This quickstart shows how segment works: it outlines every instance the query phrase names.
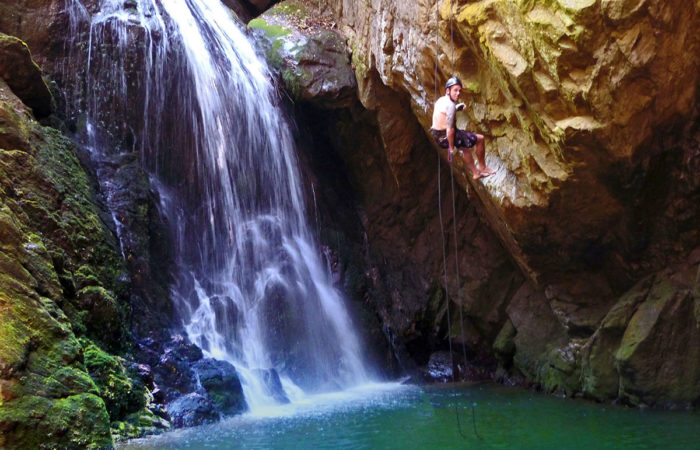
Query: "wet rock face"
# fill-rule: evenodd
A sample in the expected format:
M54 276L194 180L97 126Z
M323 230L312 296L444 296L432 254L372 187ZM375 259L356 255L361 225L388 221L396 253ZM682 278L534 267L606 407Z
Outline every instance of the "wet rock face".
M274 369L270 369L264 370L260 369L257 371L259 378L263 381L267 394L276 400L279 404L289 403L290 401L287 396L282 385L278 372Z
M196 393L189 393L178 398L168 406L168 412L173 419L173 423L175 427L190 427L214 422L219 419L219 415L215 412L213 403L204 396Z
M175 427L193 426L216 421L225 416L238 414L248 409L244 398L241 384L237 371L230 363L209 358L205 358L201 350L181 334L170 336L166 333L152 332L149 337L139 340L136 358L148 365L153 374L154 400L167 410L166 418L170 419Z
M44 63L45 74L51 77L57 105L56 111L63 121L59 126L71 132L83 132L85 126L86 92L102 92L104 96L99 103L100 107L95 119L108 124L108 137L100 137L108 150L100 161L86 154L81 155L85 164L102 175L101 194L118 225L116 229L133 288L131 302L135 311L133 327L140 333L144 333L151 327L168 326L172 318L172 308L168 292L170 256L168 250L169 243L157 211L158 200L150 186L148 176L140 164L133 131L144 125L143 108L137 106L145 97L142 68L145 57L145 31L136 25L128 29L129 50L123 59L115 55L114 48L118 42L117 32L108 24L101 28L90 29L90 16L99 10L99 2L91 0L71 0L64 2L4 2L0 7L0 32L8 30L28 43L36 60ZM102 85L100 74L123 75L129 86L135 86L127 95L121 95ZM40 75L26 76L25 85L32 79L33 98L45 99L36 93L41 93ZM86 42L95 42L92 64L87 63L88 48ZM135 2L126 4L128 9L137 7ZM93 86L84 86L88 79L93 79ZM109 302L96 302L103 307L109 307ZM21 69L12 63L14 73ZM90 32L96 33L91 41ZM93 71L87 75L88 67Z
M208 358L199 361L192 367L197 375L200 384L214 404L216 410L228 415L237 414L248 409L244 399L242 388L236 369L229 363Z

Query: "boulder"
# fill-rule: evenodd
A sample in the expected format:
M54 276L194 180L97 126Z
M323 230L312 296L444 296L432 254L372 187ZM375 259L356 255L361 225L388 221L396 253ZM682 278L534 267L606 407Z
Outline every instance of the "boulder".
M628 323L614 356L616 369L619 374L619 397L633 404L656 405L687 408L695 404L700 400L700 332L698 328L698 295L691 292L692 286L660 275L655 280L644 300L638 306Z
M139 378L130 376L122 359L111 355L105 352L93 343L83 338L82 343L84 347L83 352L86 369L100 390L101 397L104 401L111 421L123 420L129 415L145 409L147 401L146 387Z
M582 365L583 393L600 400L619 399L632 405L651 405L686 408L696 404L700 396L700 380L697 350L700 339L697 329L698 320L697 293L693 296L693 270L686 270L685 277L670 277L667 271L643 279L622 297L612 308L584 348Z
M424 377L427 381L438 382L449 382L454 380L453 359L452 355L446 351L431 353L428 364L424 371Z
M158 362L152 366L155 373L158 377L158 383L164 391L166 401L170 401L182 394L193 392L196 386L196 379L192 369L192 365L203 358L201 350L196 346L187 340L181 335L176 335L164 348L163 352L159 357Z
M194 364L193 369L198 379L199 383L206 393L206 396L211 400L217 411L224 415L231 415L240 413L245 411L247 407L238 375L237 371L233 365L225 361L216 360L211 358L205 358Z
M167 409L169 414L172 419L173 426L178 428L195 426L215 422L220 418L213 403L205 396L193 392L179 397L168 404Z
M355 99L357 86L354 73L350 67L349 53L344 40L333 28L332 24L310 11L311 6L297 0L286 0L276 5L266 12L248 23L248 27L258 39L258 43L263 46L268 60L281 77L295 100L308 102L323 108L348 107Z

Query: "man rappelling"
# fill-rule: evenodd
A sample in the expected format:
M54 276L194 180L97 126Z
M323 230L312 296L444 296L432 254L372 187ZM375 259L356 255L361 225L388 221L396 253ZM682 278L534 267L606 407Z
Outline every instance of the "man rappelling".
M479 134L457 129L456 124L456 111L461 111L466 106L462 103L456 104L462 91L462 83L458 77L454 76L447 80L445 87L445 95L437 100L435 104L431 128L431 132L440 147L448 149L448 158L451 163L454 153L460 154L470 171L474 180L494 174L496 171L486 166L484 136ZM477 169L471 152L474 148L479 166Z

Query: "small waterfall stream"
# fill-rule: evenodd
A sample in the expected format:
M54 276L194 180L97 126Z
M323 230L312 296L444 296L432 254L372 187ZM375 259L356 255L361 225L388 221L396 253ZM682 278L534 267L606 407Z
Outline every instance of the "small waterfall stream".
M103 0L97 13L90 15L79 0L68 1L70 14L90 17L86 96L76 110L85 123L85 142L96 158L136 152L161 196L161 211L172 233L177 270L171 294L188 336L210 356L232 362L240 373L247 402L252 410L280 402L265 380L276 372L290 401L306 393L342 389L368 382L371 377L361 355L361 347L341 297L332 284L329 271L309 230L293 141L281 109L275 105L275 90L271 75L228 10L217 0Z

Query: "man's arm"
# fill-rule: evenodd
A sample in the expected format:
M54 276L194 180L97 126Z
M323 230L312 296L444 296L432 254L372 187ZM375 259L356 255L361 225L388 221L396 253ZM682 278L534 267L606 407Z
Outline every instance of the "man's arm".
M454 147L455 125L456 108L453 106L447 108L446 115L446 134L448 142L448 149L450 153L453 153Z

